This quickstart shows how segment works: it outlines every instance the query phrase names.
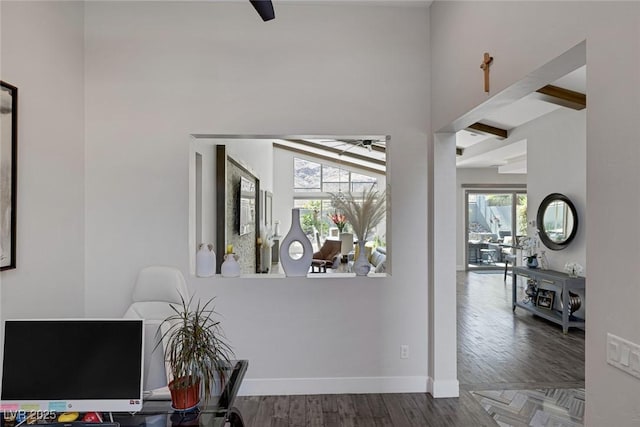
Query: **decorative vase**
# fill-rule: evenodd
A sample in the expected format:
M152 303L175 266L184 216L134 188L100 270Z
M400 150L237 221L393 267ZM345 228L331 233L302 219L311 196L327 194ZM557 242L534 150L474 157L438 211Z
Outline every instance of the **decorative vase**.
M260 273L269 273L270 271L272 260L271 247L267 245L264 245L260 247L261 255L260 262L261 260L260 269Z
M281 242L280 251L280 262L287 277L301 277L306 276L311 265L313 254L313 248L309 240L302 229L300 222L300 211L297 207L292 210L292 220L290 230ZM298 258L291 257L290 252L290 246L296 242L301 243L303 250L302 255Z
M224 255L224 261L221 266L221 273L223 277L240 277L240 266L237 261L237 256L233 253L228 253Z
M275 220L274 223L274 236L280 236L280 222L279 220Z
M210 277L214 275L216 266L215 255L212 244L201 244L198 251L196 255L196 276L201 277Z
M581 298L579 295L569 291L568 306L569 315L571 316L576 311L580 309L582 302ZM563 308L563 292L561 292L560 302L560 306L562 310Z
M358 242L359 252L358 256L353 266L353 270L357 276L365 276L370 272L371 266L367 258L365 248L366 241L361 240Z
M536 256L528 256L527 259L527 267L533 269L538 267L538 261Z

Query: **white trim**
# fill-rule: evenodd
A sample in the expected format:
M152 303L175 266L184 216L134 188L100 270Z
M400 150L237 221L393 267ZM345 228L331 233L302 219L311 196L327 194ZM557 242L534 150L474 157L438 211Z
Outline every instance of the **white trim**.
M359 393L426 393L427 376L398 376L396 377L348 377L326 378L280 378L244 379L242 383L238 394L243 396L264 395L290 395L313 394L336 394Z
M465 267L461 265L457 265L456 267L456 271L465 271Z
M427 382L427 392L435 398L442 398L459 397L459 384L458 380L443 380L435 381L430 377L428 377Z

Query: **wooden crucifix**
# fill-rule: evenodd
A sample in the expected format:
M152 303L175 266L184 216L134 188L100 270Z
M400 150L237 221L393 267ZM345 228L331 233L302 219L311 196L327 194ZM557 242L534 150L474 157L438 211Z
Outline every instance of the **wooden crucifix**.
M484 91L488 93L490 90L490 65L492 64L493 60L493 59L488 52L485 52L484 55L483 62L480 66L480 67L484 72Z

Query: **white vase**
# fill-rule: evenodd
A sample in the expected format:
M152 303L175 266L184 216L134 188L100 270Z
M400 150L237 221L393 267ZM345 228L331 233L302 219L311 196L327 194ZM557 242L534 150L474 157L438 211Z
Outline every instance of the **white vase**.
M265 245L260 247L261 253L261 257L260 272L263 273L269 273L271 268L272 259L271 248L270 246Z
M223 277L240 277L240 266L237 261L237 257L234 253L224 254L224 261L221 266L221 273Z
M196 276L201 277L209 277L214 276L215 272L216 263L215 258L215 253L213 250L213 244L201 244L198 251L196 255Z
M311 243L303 231L300 222L300 211L298 208L292 209L292 220L290 230L281 242L280 253L280 262L287 277L301 277L306 276L311 265L313 254L313 249ZM302 257L295 259L290 256L290 246L296 242L301 243L303 250Z
M353 265L353 270L357 276L366 276L370 272L371 266L367 258L365 248L365 241L359 239L358 243L359 249L359 254Z

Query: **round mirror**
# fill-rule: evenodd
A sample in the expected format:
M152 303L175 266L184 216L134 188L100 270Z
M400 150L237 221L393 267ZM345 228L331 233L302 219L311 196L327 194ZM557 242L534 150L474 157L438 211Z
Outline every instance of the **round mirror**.
M564 195L557 193L553 193L544 198L539 207L537 214L537 224L540 238L544 245L553 250L559 250L563 249L572 241L576 234L578 225L578 218L576 210L571 201Z

